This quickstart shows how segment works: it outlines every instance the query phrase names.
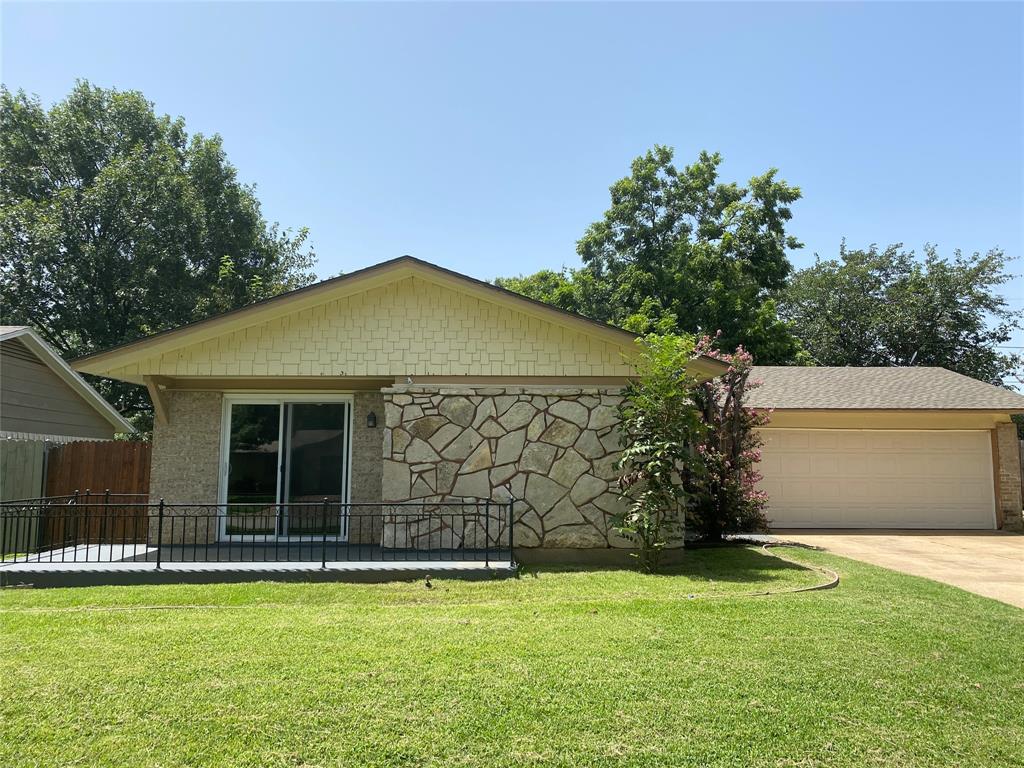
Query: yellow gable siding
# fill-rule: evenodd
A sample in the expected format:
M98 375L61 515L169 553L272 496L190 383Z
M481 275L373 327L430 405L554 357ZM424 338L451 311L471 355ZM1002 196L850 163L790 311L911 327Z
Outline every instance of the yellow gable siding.
M176 376L355 376L450 375L500 376L624 376L631 370L622 357L632 351L628 343L620 345L415 277L407 277L392 283L334 300L182 348L109 372L111 377L151 375Z

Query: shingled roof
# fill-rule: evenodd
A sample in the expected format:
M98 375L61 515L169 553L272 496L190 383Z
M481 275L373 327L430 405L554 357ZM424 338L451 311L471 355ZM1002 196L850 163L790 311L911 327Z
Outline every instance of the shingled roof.
M747 405L760 408L829 410L840 409L867 410L977 410L1007 412L1024 412L1024 395L979 381L940 367L833 367L755 366L752 377L764 383L748 395Z

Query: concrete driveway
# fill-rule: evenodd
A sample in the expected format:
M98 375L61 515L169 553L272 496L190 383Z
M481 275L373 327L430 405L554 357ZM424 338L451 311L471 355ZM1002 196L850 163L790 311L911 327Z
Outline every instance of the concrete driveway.
M1019 607L1024 608L1024 535L991 531L804 530L773 530L772 534L782 539L820 547L836 554L902 572L942 582Z

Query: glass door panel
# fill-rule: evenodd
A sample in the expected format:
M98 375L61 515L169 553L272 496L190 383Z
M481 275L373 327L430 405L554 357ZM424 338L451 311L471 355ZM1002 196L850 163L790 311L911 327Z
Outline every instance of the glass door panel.
M286 449L285 458L285 534L291 536L345 536L341 504L346 498L348 436L347 435L348 407L347 403L288 403L285 418ZM329 500L325 511L323 503L324 499Z
M228 461L227 498L226 533L231 534L262 534L273 535L278 530L278 479L280 471L280 452L281 406L277 404L232 404L230 412L230 435Z

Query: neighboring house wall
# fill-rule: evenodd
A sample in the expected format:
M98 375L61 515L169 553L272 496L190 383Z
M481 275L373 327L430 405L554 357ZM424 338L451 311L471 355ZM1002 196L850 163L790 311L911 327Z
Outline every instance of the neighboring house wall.
M48 367L44 364L19 339L9 339L0 343L0 432L68 436L87 438L111 439L115 428Z
M634 350L626 336L616 342L560 324L417 277L407 277L392 283L288 314L104 373L115 378L149 376L376 376L390 378L409 375L536 376L627 376L631 371L626 356Z
M995 428L995 445L998 464L996 477L998 501L1003 519L1004 530L1020 531L1024 530L1024 520L1022 520L1022 489L1020 443L1018 439L1016 423L1002 423Z
M620 388L597 388L522 386L409 386L384 389L386 408L383 492L385 501L507 500L510 492L515 498L515 548L592 549L627 546L611 528L608 516L624 509L615 489L615 463L621 452L617 406L621 401Z

